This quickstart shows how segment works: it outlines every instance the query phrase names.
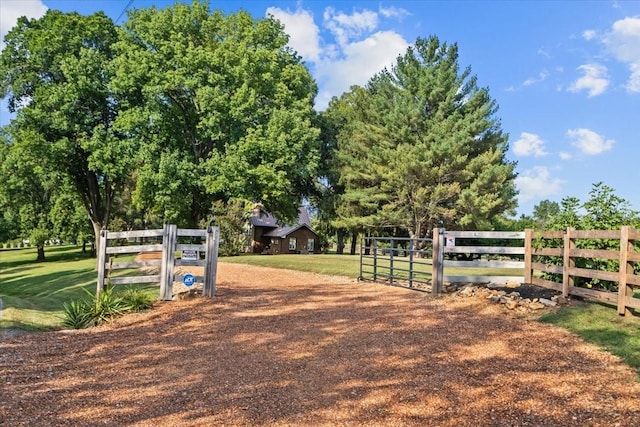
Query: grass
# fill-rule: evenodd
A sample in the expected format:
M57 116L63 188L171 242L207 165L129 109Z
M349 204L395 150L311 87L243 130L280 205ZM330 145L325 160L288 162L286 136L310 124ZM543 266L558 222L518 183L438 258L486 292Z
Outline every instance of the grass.
M94 292L97 278L96 259L82 252L80 247L72 246L56 246L45 248L47 262L36 262L36 249L0 249L0 293L3 309L0 313L0 328L14 328L32 331L57 329L61 328L64 315L63 303L86 296L84 289ZM117 275L131 274L131 271L119 270ZM157 288L146 286L150 292L157 292Z
M226 257L219 259L224 262L244 264L267 267L307 271L323 274L340 275L354 278L358 278L360 274L360 255L314 254L305 255L283 254L274 256L266 255L251 254L234 257ZM444 275L482 275L515 276L524 274L522 269L486 268L453 268L449 267L444 270ZM414 268L422 273L421 278L431 278L431 260L415 258ZM396 257L394 267L401 269L408 269L408 257ZM378 273L388 273L389 260L378 260ZM372 267L365 267L365 272L371 273ZM367 263L372 263L372 259L367 259ZM372 275L367 273L367 277Z
M635 317L631 318L618 316L615 307L593 302L579 302L563 308L553 313L543 315L540 319L543 322L550 323L566 329L581 337L586 341L592 343L609 352L620 357L640 375L640 318Z

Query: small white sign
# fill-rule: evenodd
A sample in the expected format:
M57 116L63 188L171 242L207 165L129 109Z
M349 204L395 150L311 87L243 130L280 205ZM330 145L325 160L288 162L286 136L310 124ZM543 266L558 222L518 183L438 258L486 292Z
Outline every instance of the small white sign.
M446 240L446 247L455 247L455 237L447 237Z
M194 250L182 250L181 257L182 260L191 261L197 261L198 259L198 251Z

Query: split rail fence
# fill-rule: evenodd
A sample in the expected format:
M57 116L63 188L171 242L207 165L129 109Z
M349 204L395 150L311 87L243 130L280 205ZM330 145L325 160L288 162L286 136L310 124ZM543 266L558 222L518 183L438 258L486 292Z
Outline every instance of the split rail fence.
M368 237L361 246L360 265L360 280L381 281L388 284L424 290L429 287L433 295L441 294L445 282L494 283L518 282L532 284L561 292L565 296L573 295L616 305L619 315L631 315L630 309L640 309L640 298L633 296L640 283L640 232L632 227L623 227L619 230L577 230L570 228L558 231L537 232L529 229L522 232L448 231L442 228L434 228L432 239L417 239L382 237ZM587 239L592 246L607 249L592 249L580 248ZM614 291L598 285L599 280L609 282L608 288ZM458 273L445 275L445 269ZM486 275L487 270L495 273ZM582 284L593 287L578 286Z
M203 283L203 296L215 297L219 234L219 227L209 227L205 230L195 229L180 229L174 224L165 224L164 229L140 230L117 232L105 230L101 232L100 246L98 252L98 276L96 293L98 294L109 284L113 285L147 283L158 283L160 288L160 300L171 300L173 296L173 283L184 279L186 275L178 275L174 273L176 266L204 266L204 276L194 276L195 283ZM159 274L147 275L135 275L111 277L111 271L121 269L141 269L147 267L159 267ZM154 259L134 261L114 261L114 256L125 254L142 254L154 252L162 252L161 259ZM189 260L176 258L176 251L193 251L205 254L204 259ZM129 241L133 239L161 239L161 243L122 245L116 244L124 240ZM204 238L206 243L190 244L178 244L178 237L187 237Z

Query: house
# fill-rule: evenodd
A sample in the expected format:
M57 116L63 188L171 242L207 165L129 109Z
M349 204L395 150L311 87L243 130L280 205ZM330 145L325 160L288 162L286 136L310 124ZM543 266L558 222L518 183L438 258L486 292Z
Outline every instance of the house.
M249 226L250 241L251 243L250 252L266 254L297 254L320 253L319 240L317 233L311 228L311 224L308 212L306 208L300 208L298 219L295 224L289 225L284 224L277 219L274 215L256 210L250 219Z

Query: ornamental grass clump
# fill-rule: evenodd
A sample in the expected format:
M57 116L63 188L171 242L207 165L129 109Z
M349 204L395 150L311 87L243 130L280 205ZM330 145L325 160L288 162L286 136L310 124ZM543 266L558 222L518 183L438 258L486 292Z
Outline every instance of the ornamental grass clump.
M64 326L74 329L81 329L99 325L112 319L128 312L138 312L151 308L154 302L153 298L142 290L130 288L120 293L114 292L114 288L109 285L96 296L86 290L85 291L90 298L75 300L63 304L65 319L62 321Z

